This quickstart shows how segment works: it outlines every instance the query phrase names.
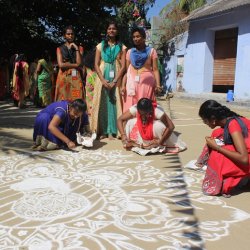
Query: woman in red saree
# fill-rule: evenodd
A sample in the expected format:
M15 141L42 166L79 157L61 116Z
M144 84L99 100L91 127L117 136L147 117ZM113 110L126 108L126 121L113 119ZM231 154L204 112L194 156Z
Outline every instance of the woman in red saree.
M27 62L26 63L24 54L20 54L16 60L15 65L13 76L13 95L14 103L18 105L19 108L25 108L25 97L28 96L29 92L29 79L28 70L29 66Z
M173 153L177 153L186 149L186 144L179 139L173 132L174 128L174 124L161 107L147 98L141 98L136 105L132 106L129 110L124 113L118 118L117 125L120 133L123 145L126 149L130 149L133 147L139 147L145 149L150 149L160 147L165 147L165 152Z
M228 108L213 100L208 100L202 104L199 111L199 115L202 119L204 123L213 129L219 126L220 128L215 129L212 133L210 137L206 137L206 146L203 151L202 157L199 158L198 163L207 165L206 175L203 181L202 188L203 192L208 195L229 195L233 192L235 187L243 186L248 183L250 175L250 120L235 113Z

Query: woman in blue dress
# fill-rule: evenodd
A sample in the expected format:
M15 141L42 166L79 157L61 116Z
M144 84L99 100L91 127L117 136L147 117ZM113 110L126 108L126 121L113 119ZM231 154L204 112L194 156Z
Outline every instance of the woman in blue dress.
M38 114L35 120L34 130L33 137L34 144L33 149L41 151L46 150L51 150L64 147L71 149L76 147L76 133L83 133L84 131L89 132L89 125L88 116L86 112L87 108L85 101L81 99L77 99L71 102L67 101L63 101L55 102L51 104L41 111Z

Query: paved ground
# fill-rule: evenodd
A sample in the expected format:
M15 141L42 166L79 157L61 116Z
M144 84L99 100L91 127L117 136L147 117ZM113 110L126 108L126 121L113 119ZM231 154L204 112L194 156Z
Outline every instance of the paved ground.
M58 249L89 249L93 250L104 249L131 249L136 250L141 249L158 250L173 249L249 249L250 215L249 191L230 198L204 196L200 190L200 186L203 174L184 169L183 165L197 157L203 145L205 136L210 134L210 129L204 125L197 115L201 99L197 101L178 98L173 98L168 102L164 98L159 101L172 118L176 126L176 131L188 145L188 150L177 155L154 155L142 157L122 149L120 141L108 141L96 142L95 149L87 150L79 147L73 152L60 150L52 152L35 153L30 150L32 142L32 129L34 118L39 110L31 107L25 110L19 110L13 107L7 102L0 102L0 144L1 148L0 159L0 190L1 194L0 213L0 249L33 249L37 250ZM250 117L250 111L233 106L234 110L243 115Z

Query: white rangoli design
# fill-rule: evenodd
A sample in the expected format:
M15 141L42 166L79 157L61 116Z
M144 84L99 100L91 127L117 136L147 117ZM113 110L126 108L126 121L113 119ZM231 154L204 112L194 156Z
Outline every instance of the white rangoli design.
M153 162L146 158L139 161L134 159L133 154L126 154L121 151L86 150L82 148L78 153L65 151L58 151L47 153L20 154L0 157L1 200L0 207L0 249L33 249L37 250L60 249L89 250L108 249L130 250L151 249L163 250L170 249L190 249L194 247L202 250L206 241L214 241L228 235L231 224L249 219L249 214L236 208L228 206L224 200L218 197L212 197L204 196L200 190L200 185L202 174L194 172L183 172L181 168L175 165L171 171L158 168L152 166ZM204 205L208 209L224 208L224 215L219 217L214 216L202 221L197 221L197 213L201 219L206 212Z

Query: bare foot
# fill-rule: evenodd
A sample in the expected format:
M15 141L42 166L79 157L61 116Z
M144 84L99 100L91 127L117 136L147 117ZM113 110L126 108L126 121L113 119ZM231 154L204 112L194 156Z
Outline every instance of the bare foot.
M107 135L101 135L100 138L100 140L107 138Z
M115 140L115 136L114 138L113 135L110 135L108 136L109 140Z

